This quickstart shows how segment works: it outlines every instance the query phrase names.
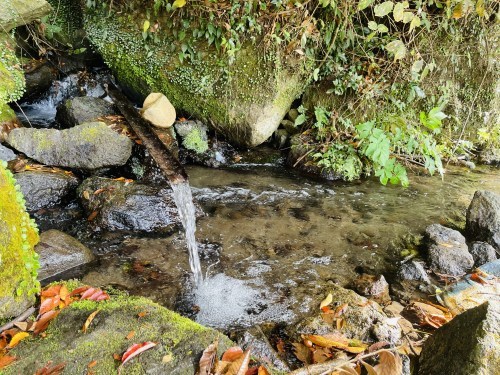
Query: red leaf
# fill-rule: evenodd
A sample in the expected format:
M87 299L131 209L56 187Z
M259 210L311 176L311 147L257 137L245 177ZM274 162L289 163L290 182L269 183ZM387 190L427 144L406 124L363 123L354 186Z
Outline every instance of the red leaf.
M37 335L41 332L43 332L48 326L51 320L55 318L59 313L61 311L57 310L52 310L43 314L38 320L35 327L34 334Z
M141 353L147 350L152 348L157 345L157 343L151 342L144 342L139 344L135 344L129 347L123 355L121 359L122 361L122 365L123 365L127 362Z
M228 349L225 352L222 357L222 361L232 362L238 358L243 354L243 350L239 347L232 347Z
M259 369L259 368L255 366L250 368L249 368L246 373L245 375L258 375Z
M80 299L87 299L95 293L96 289L91 287L90 287L81 295Z
M71 296L79 295L83 293L91 287L88 286L83 286L75 289L70 293L70 297Z

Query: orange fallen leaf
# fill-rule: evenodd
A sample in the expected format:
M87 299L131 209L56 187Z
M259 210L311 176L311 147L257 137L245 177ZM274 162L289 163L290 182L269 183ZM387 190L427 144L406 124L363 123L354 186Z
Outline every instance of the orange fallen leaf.
M59 305L60 299L59 295L56 295L56 296L49 298L42 302L41 306L40 304L39 315L40 315L52 310Z
M472 273L470 277L470 279L476 282L482 284L480 285L485 285L489 284L489 283L476 273Z
M228 349L227 349L223 355L222 357L222 361L225 361L232 362L238 358L243 354L243 350L239 347L232 347Z
M42 291L41 294L42 297L54 297L60 293L61 285L54 285Z
M87 365L88 368L92 368L96 366L97 362L97 360L95 360L91 362Z
M128 335L126 337L127 341L128 340L132 339L135 335L135 331L133 330L131 331L130 331Z
M144 342L139 344L135 344L129 347L123 355L121 359L122 363L122 367L124 365L130 360L137 356L143 352L152 348L158 344L154 342Z
M53 320L59 314L60 310L52 310L45 313L37 320L34 331L34 334L37 335L45 330L52 319Z
M0 369L2 369L6 367L16 360L17 358L17 357L5 355L0 357Z
M276 345L278 353L283 354L285 353L285 341L280 338L278 341L277 345Z
M58 375L62 374L65 367L66 363L61 363L57 365L53 366L51 366L52 362L50 360L43 368L36 371L35 375Z
M122 356L120 354L114 353L113 356L114 359L118 361L121 361Z
M270 375L269 371L263 366L261 366L263 365L259 366L258 371L258 375Z
M88 216L87 220L90 221L92 221L97 217L98 213L98 211L94 211Z
M148 312L146 311L141 311L143 312L139 312L138 315L139 318L143 318L144 316L148 315Z
M74 296L79 295L83 293L91 287L89 286L82 286L73 290L70 294L70 296Z
M248 369L250 361L250 355L251 351L249 348L248 350L244 352L241 356L231 363L226 373L228 375L245 375Z
M66 302L69 296L69 292L66 286L64 285L62 285L59 292L59 296L61 300Z
M84 324L82 328L82 332L85 333L86 333L90 325L94 319L96 315L101 311L98 309L89 315Z
M13 348L19 344L19 342L26 338L30 336L30 334L26 332L20 332L14 335L9 343L7 348Z

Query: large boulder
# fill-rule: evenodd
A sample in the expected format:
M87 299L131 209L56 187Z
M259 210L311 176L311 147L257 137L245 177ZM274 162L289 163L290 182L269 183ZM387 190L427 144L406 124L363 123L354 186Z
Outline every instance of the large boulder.
M132 141L125 136L117 133L101 122L91 122L82 124L66 130L23 128L14 129L10 132L7 141L13 148L46 165L92 170L104 167L124 165L130 156L132 148Z
M477 307L469 310L456 317L450 322L440 328L425 342L420 359L419 375L465 374L475 374L479 375L498 374L500 367L500 303L487 302Z
M66 100L57 107L56 119L62 128L68 128L88 122L96 121L100 117L118 114L114 106L114 105L100 98L86 96L84 97L74 97L76 98Z
M428 244L428 262L431 269L438 273L456 276L465 274L474 264L473 256L468 252L468 248L464 236L459 232L445 227L439 224L432 224L425 229L425 237Z
M133 359L118 370L122 374L144 374L157 375L170 374L174 375L195 374L197 370L199 359L204 349L217 339L219 343L218 353L219 357L232 343L228 338L216 330L202 326L145 298L111 295L111 300L102 302L84 301L73 303L62 311L49 325L46 337L26 340L12 350L10 354L20 359L2 370L4 375L19 374L32 374L51 361L53 365L65 362L64 374L86 374L90 372L97 374L115 374L119 363L113 358L117 354L122 355L132 344L150 341L157 343L155 347L142 353L138 358ZM90 314L99 309L85 335L79 330ZM134 331L133 339L127 338ZM96 363L89 369L89 363ZM142 317L137 317L140 312Z
M48 2L44 0L4 0L0 9L0 30L7 32L15 27L27 24L48 14L49 14L52 8Z
M74 175L61 172L51 172L34 170L17 173L15 177L26 200L26 207L28 211L35 211L43 208L47 208L61 203L65 197L73 191L78 186L79 180Z
M258 40L245 43L231 56L209 44L205 38L200 38L189 48L201 52L179 61L179 55L184 55L185 47L178 39L167 34L162 39L161 43L145 43L143 29L130 27L127 14L137 16L145 10L134 5L121 8L119 4L114 4L115 11L123 13L121 17L107 17L108 10L100 7L89 7L85 9L85 28L90 39L119 80L121 84L143 97L152 92L160 92L166 95L178 112L184 112L202 120L224 135L230 142L244 146L256 146L267 140L277 128L293 102L302 92L307 81L313 70L313 60L278 48L268 48ZM178 18L174 21L165 19L158 20L159 29L169 29L168 22L180 22ZM156 37L154 33L150 33L150 37Z
M35 302L36 294L40 288L36 279L38 266L38 260L33 248L38 241L38 231L34 223L30 218L25 209L23 196L15 186L15 181L11 173L6 168L6 163L0 160L0 281L0 320L21 314L26 308Z
M79 196L93 226L97 229L143 231L147 232L160 231L170 231L181 223L177 208L174 201L171 189L146 185L134 182L130 183L97 177L93 177L84 181L78 189ZM202 213L198 209L198 214Z
M94 260L94 256L91 250L74 238L60 231L52 229L45 232L41 233L39 242L34 249L39 255L40 269L38 273L39 280L47 279L71 269L90 262Z
M471 240L482 241L487 242L495 248L495 249L500 251L500 195L490 191L477 190L467 210L466 223L466 232Z

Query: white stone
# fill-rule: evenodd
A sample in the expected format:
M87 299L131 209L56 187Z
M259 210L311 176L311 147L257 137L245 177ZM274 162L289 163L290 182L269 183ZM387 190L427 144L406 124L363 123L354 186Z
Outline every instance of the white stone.
M166 96L161 93L152 93L145 99L141 113L144 118L149 121L155 126L162 128L167 128L171 127L174 123L176 119L176 113L175 109Z

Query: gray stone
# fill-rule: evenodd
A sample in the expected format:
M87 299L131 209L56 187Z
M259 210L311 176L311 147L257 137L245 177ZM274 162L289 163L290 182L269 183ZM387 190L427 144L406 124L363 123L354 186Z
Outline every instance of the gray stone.
M386 303L390 301L389 290L389 285L385 279L383 275L377 275L361 274L354 282L354 289L359 293L364 296L369 298L379 303Z
M500 165L500 148L487 148L489 149L482 150L479 155L479 159L481 163L486 164L487 164L499 167Z
M347 310L342 316L346 323L340 332L348 338L358 339L366 341L387 341L392 345L396 345L400 338L401 334L401 329L393 320L389 320L378 303L370 301L351 290L334 285L331 291L334 306L340 306L347 303ZM320 316L307 318L295 326L288 328L290 336L297 337L301 334L326 334L335 331L335 327L328 323Z
M96 229L113 230L125 230L151 232L156 231L168 231L172 230L181 223L171 190L166 188L155 187L133 182L128 184L118 181L97 177L93 177L84 181L77 190L87 214L98 213L92 220L92 224ZM201 216L201 210L197 210L197 214ZM100 189L100 194L93 194Z
M288 145L289 139L289 135L285 129L278 129L274 134L274 140L273 138L274 147L278 149L282 149L286 147Z
M52 8L45 0L3 0L0 9L0 30L7 32L16 27L27 24L48 14L49 14Z
M172 127L174 123L176 118L176 111L174 107L166 96L161 93L150 93L146 98L143 104L143 107L141 111L141 115L155 126L162 128L167 128Z
M421 281L429 285L431 282L423 265L421 262L413 261L413 260L406 263L402 264L398 270L397 276L401 280L408 280Z
M428 338L424 345L419 362L419 375L465 374L490 375L498 374L500 367L500 304L487 302L457 316L450 322L440 328Z
M296 119L299 115L299 113L297 109L295 108L293 108L289 110L287 114L288 118L293 122L295 122Z
M17 156L16 155L12 150L0 144L0 160L6 161L10 161L16 159Z
M124 165L130 156L132 148L132 141L124 135L118 134L101 122L91 122L82 124L66 130L23 128L13 129L9 134L7 141L12 147L43 164L48 165L91 170L104 167Z
M475 266L478 267L482 265L493 261L497 259L497 255L495 250L492 246L487 243L483 242L473 242L470 247L470 252L474 259Z
M242 337L238 341L238 345L244 348L251 347L253 355L254 355L266 363L278 370L288 373L290 369L286 363L279 357L279 355L270 343L259 327L255 327L246 331L245 331Z
M88 122L96 121L100 117L118 114L114 106L114 105L100 98L86 96L84 97L76 97L72 99L68 99L57 107L56 119L63 128L68 128Z
M429 246L428 251L428 259L429 267L435 272L443 274L456 276L464 274L473 267L474 263L472 256L469 252L464 238L460 232L445 227L439 224L432 224L426 228L425 233L426 240Z
M289 120L285 120L287 119L281 121L281 124L289 135L292 135L300 133L300 127L295 126L294 122Z
M78 186L79 181L77 177L60 172L30 171L26 171L13 175L19 185L26 201L26 210L33 211L54 206L61 203L64 198L74 189Z
M56 77L56 73L47 63L43 63L30 71L25 73L26 89L23 95L22 100L28 101L37 99L48 90L51 86L53 82Z
M39 242L35 247L35 251L39 254L40 268L38 272L38 277L40 281L54 276L78 266L88 263L94 260L94 255L90 250L76 239L58 230L50 230L45 232L41 233Z
M479 190L476 191L467 211L466 222L466 232L470 240L481 241L487 242L500 252L500 195L490 191L483 191Z

